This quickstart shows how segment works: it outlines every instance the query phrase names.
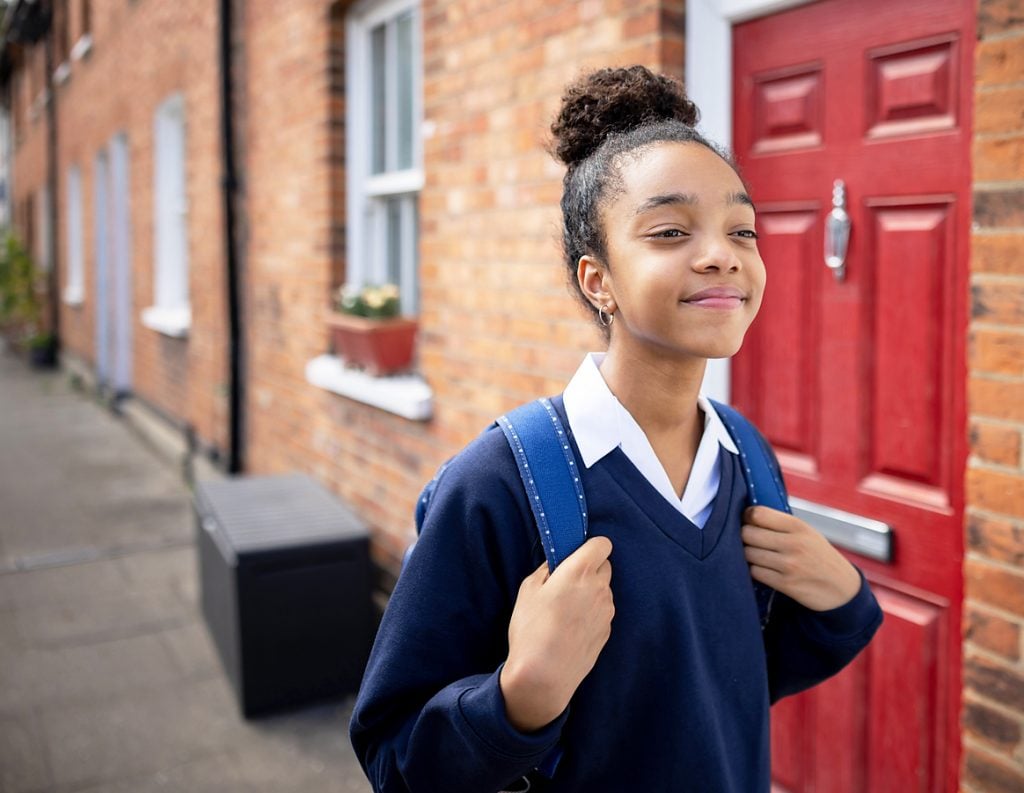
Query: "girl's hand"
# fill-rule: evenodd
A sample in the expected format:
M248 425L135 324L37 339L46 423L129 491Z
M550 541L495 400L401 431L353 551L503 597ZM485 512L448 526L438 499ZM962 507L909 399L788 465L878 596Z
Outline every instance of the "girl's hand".
M593 667L610 634L614 609L611 589L610 540L604 537L595 537L588 540L549 575L546 562L522 582L509 625L509 653L499 680L509 720L521 732L533 732L552 722L564 711L577 688Z
M755 580L787 595L812 611L824 611L839 607L850 601L860 589L860 577L856 569L818 532L801 519L784 512L761 506L746 509L741 535L752 576Z

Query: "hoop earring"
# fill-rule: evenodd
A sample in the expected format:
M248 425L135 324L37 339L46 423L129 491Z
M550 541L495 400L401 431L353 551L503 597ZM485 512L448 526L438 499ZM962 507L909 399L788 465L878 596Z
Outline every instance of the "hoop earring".
M610 327L614 321L615 315L609 311L607 306L601 305L598 310L599 322L603 327Z

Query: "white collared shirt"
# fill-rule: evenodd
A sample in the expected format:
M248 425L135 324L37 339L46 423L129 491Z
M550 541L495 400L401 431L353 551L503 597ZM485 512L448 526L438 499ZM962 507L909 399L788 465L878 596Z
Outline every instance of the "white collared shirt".
M605 353L592 353L587 355L565 389L563 397L566 414L584 464L588 469L619 445L627 457L653 487L675 508L697 526L702 528L710 515L719 485L718 447L722 446L731 453L738 454L738 450L716 412L703 394L698 397L698 405L704 414L704 429L682 498L677 495L666 472L642 428L610 390L599 369Z

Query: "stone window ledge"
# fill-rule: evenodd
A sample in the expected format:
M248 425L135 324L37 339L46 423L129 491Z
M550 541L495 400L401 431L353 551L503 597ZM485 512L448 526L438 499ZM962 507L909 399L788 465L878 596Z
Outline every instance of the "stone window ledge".
M92 38L91 34L85 34L80 37L71 50L71 58L74 60L80 60L90 53L92 49Z
M63 291L62 298L64 304L71 307L81 307L84 303L84 290L80 287L69 286Z
M415 374L375 377L363 371L345 366L344 360L336 356L325 354L311 360L306 365L305 373L307 381L315 386L414 421L427 421L433 416L433 392L423 378Z
M141 316L141 323L146 327L173 338L184 338L188 336L191 323L191 312L189 307L175 308L170 308L154 306L143 310Z

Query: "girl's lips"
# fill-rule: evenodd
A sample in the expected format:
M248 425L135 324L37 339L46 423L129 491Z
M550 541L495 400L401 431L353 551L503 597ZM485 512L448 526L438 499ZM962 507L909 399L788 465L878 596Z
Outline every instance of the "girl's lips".
M742 305L746 298L742 291L733 287L714 287L700 290L681 301L687 304L704 308L717 309L733 309L738 308Z
M701 299L691 299L683 302L689 305L713 309L732 309L739 308L743 303L743 299L736 297L710 297Z

